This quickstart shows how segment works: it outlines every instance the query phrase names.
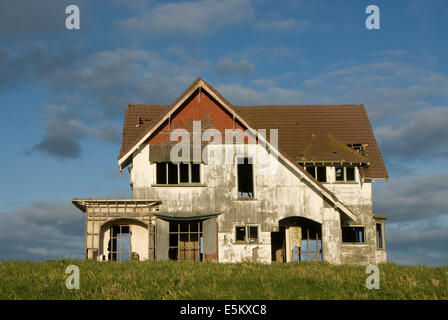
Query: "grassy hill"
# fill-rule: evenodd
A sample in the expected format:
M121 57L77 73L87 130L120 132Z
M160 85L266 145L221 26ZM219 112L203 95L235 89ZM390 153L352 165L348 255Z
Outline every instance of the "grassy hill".
M139 262L131 261L123 263L70 260L39 262L10 262L0 263L0 299L229 299L408 299L448 299L448 265L444 267L400 266L393 264L380 265L380 289L368 290L365 285L368 275L364 266L337 266L324 263L276 264L269 265L249 263L236 264L200 263L169 261L163 262ZM80 271L80 289L67 290L65 283L68 276L65 272L68 265L77 265Z

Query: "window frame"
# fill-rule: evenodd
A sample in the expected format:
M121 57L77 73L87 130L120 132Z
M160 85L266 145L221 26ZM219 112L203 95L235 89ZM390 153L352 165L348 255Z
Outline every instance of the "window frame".
M325 166L307 166L305 165L304 169L318 181L321 182L325 183L328 181L327 176L327 167ZM324 170L324 174L325 180L319 180L318 169L319 168L323 168ZM313 168L314 173L310 173L310 171L308 171L308 168Z
M201 163L188 162L188 163L181 162L176 164L168 161L164 161L162 162L156 162L155 175L155 185L160 186L187 186L192 185L192 186L196 185L201 184L202 179L201 170L202 172ZM169 164L176 166L177 172L177 183L169 183ZM165 180L165 184L158 181L159 174L158 173L158 165L165 165L165 171L164 169L166 175ZM188 182L181 182L181 165L188 165ZM197 165L199 169L199 182L193 182L193 165Z
M382 222L377 222L375 223L376 229L375 227L376 241L376 249L379 250L385 250L385 246L384 227L384 223ZM380 233L380 237L378 237L378 226L380 226L380 230L379 228ZM378 245L381 244L381 246Z
M333 180L337 183L356 183L357 181L357 172L356 167L339 166L335 166L335 171L334 169L335 176L334 174L335 180ZM347 180L347 170L348 168L353 169L353 180ZM337 170L338 168L342 168L343 176L343 180L338 180L337 177Z
M260 243L260 225L254 224L234 224L234 243L237 244L241 244L245 245L250 244L256 244ZM245 232L244 240L237 240L237 228L244 228ZM250 228L256 228L256 230L257 236L255 240L251 240L250 235Z
M254 200L255 198L255 176L254 157L236 157L236 184L237 186L236 190L237 194L237 199L242 200ZM246 165L244 164L250 165L252 171L251 175L252 181L252 195L250 196L242 196L242 194L249 194L248 192L244 193L239 190L240 189L239 184L239 165ZM244 159L242 163L240 163L240 159ZM246 160L247 158L247 162L246 164ZM249 164L249 160L250 158L250 162Z
M365 231L365 226L358 226L360 225L354 226L350 226L344 225L342 226L341 227L341 243L344 244L351 244L364 245L366 244ZM357 229L361 229L362 231L362 242L359 241L359 234L357 230L353 230L355 233L355 241L344 241L344 229L348 229L347 228Z

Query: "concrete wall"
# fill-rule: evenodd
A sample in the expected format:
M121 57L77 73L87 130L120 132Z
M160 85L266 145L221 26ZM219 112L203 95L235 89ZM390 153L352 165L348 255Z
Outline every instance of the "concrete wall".
M337 195L339 199L352 210L358 218L357 225L366 226L366 244L345 246L341 242L341 217L339 212L317 192L300 180L297 173L267 154L266 150L258 145L209 145L208 152L209 164L201 165L201 185L192 187L168 186L155 186L155 164L149 163L149 149L148 145L133 154L133 168L130 176L134 199L162 199L159 213L209 214L219 212L218 222L219 262L234 262L246 259L252 260L254 250L257 246L257 261L270 262L271 258L270 243L270 232L279 230L279 220L293 216L301 216L322 224L323 260L333 263L375 263L375 237L370 182L362 182L356 169L356 181L352 183L340 183L335 181L334 167L327 167L327 182L323 184ZM254 157L254 199L238 200L237 187L237 170L236 161L230 164L215 163L215 160L229 152L243 151L246 147L246 155ZM234 243L234 224L255 224L260 226L260 243L256 245L242 245ZM276 166L278 168L273 172L265 169Z

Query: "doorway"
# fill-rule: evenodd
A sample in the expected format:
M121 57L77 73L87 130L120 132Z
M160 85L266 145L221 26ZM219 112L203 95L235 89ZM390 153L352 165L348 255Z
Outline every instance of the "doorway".
M279 221L279 232L271 232L271 252L272 262L307 262L322 261L322 241L321 224L309 219L301 217L289 217Z
M174 260L178 260L203 261L203 238L202 221L170 221L169 232L169 259Z

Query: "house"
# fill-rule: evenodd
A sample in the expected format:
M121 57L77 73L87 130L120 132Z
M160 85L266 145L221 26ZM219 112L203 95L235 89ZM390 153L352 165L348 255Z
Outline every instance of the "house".
M118 160L120 171L128 168L133 199L118 200L73 199L73 204L86 213L85 249L87 259L124 261L128 259L147 260L181 259L226 262L254 261L261 262L325 261L335 264L375 264L387 261L384 226L387 217L374 214L372 208L372 184L375 179L388 179L388 174L363 105L237 106L231 104L207 82L199 78L170 105L128 105L125 115L122 144Z

